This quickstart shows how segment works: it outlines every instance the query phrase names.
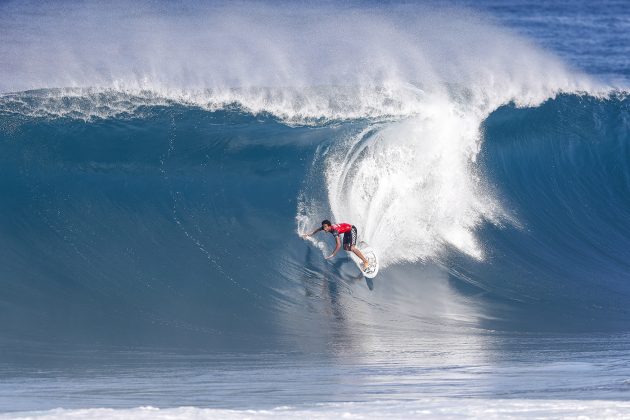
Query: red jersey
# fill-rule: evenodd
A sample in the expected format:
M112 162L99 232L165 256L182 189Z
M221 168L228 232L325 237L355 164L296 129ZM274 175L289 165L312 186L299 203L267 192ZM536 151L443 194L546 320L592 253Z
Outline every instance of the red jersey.
M352 227L352 225L347 223L341 223L337 224L332 224L330 233L332 233L335 237L339 235L340 234L345 233L351 231Z

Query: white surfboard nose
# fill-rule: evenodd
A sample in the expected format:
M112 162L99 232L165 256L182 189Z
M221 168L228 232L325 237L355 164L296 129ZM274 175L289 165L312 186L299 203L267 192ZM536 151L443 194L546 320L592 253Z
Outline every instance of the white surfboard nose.
M375 250L364 242L361 242L360 249L362 254L367 258L369 263L367 268L364 271L363 266L363 262L355 255L351 252L351 258L363 273L365 277L370 278L374 278L378 273L379 269L379 265L377 256Z

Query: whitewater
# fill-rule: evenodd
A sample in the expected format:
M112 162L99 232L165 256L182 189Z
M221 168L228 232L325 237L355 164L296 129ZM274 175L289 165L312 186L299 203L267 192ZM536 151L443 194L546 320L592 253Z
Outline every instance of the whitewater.
M562 417L628 417L630 289L630 112L627 33L630 17L623 2L607 1L606 6L488 2L327 4L114 2L109 7L87 2L31 3L7 2L0 5L0 213L0 352L0 418L178 418L483 417L495 418ZM302 239L325 219L357 225L360 239L377 249L382 268L377 278L367 281L345 254L326 262L334 244L328 234Z

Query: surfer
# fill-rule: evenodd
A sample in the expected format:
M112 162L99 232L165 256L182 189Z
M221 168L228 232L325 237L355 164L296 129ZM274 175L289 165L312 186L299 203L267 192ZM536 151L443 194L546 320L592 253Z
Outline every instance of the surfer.
M330 259L334 257L341 247L341 243L339 235L343 233L343 246L344 250L355 253L363 262L363 270L366 270L369 266L369 261L356 246L357 235L357 231L356 227L350 224L346 223L333 224L328 220L322 220L322 226L311 233L302 235L303 238L313 235L321 231L325 231L330 233L336 238L336 247L332 254L325 258Z

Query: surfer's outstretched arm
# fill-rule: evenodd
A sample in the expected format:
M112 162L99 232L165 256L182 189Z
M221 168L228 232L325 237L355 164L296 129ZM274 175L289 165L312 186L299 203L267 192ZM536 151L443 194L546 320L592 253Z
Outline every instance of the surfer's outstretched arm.
M321 227L316 229L313 232L304 234L301 236L304 238L311 236L323 230Z
M341 242L339 237L337 235L336 240L336 245L335 249L332 254L325 258L326 259L330 259L334 257L341 247Z

